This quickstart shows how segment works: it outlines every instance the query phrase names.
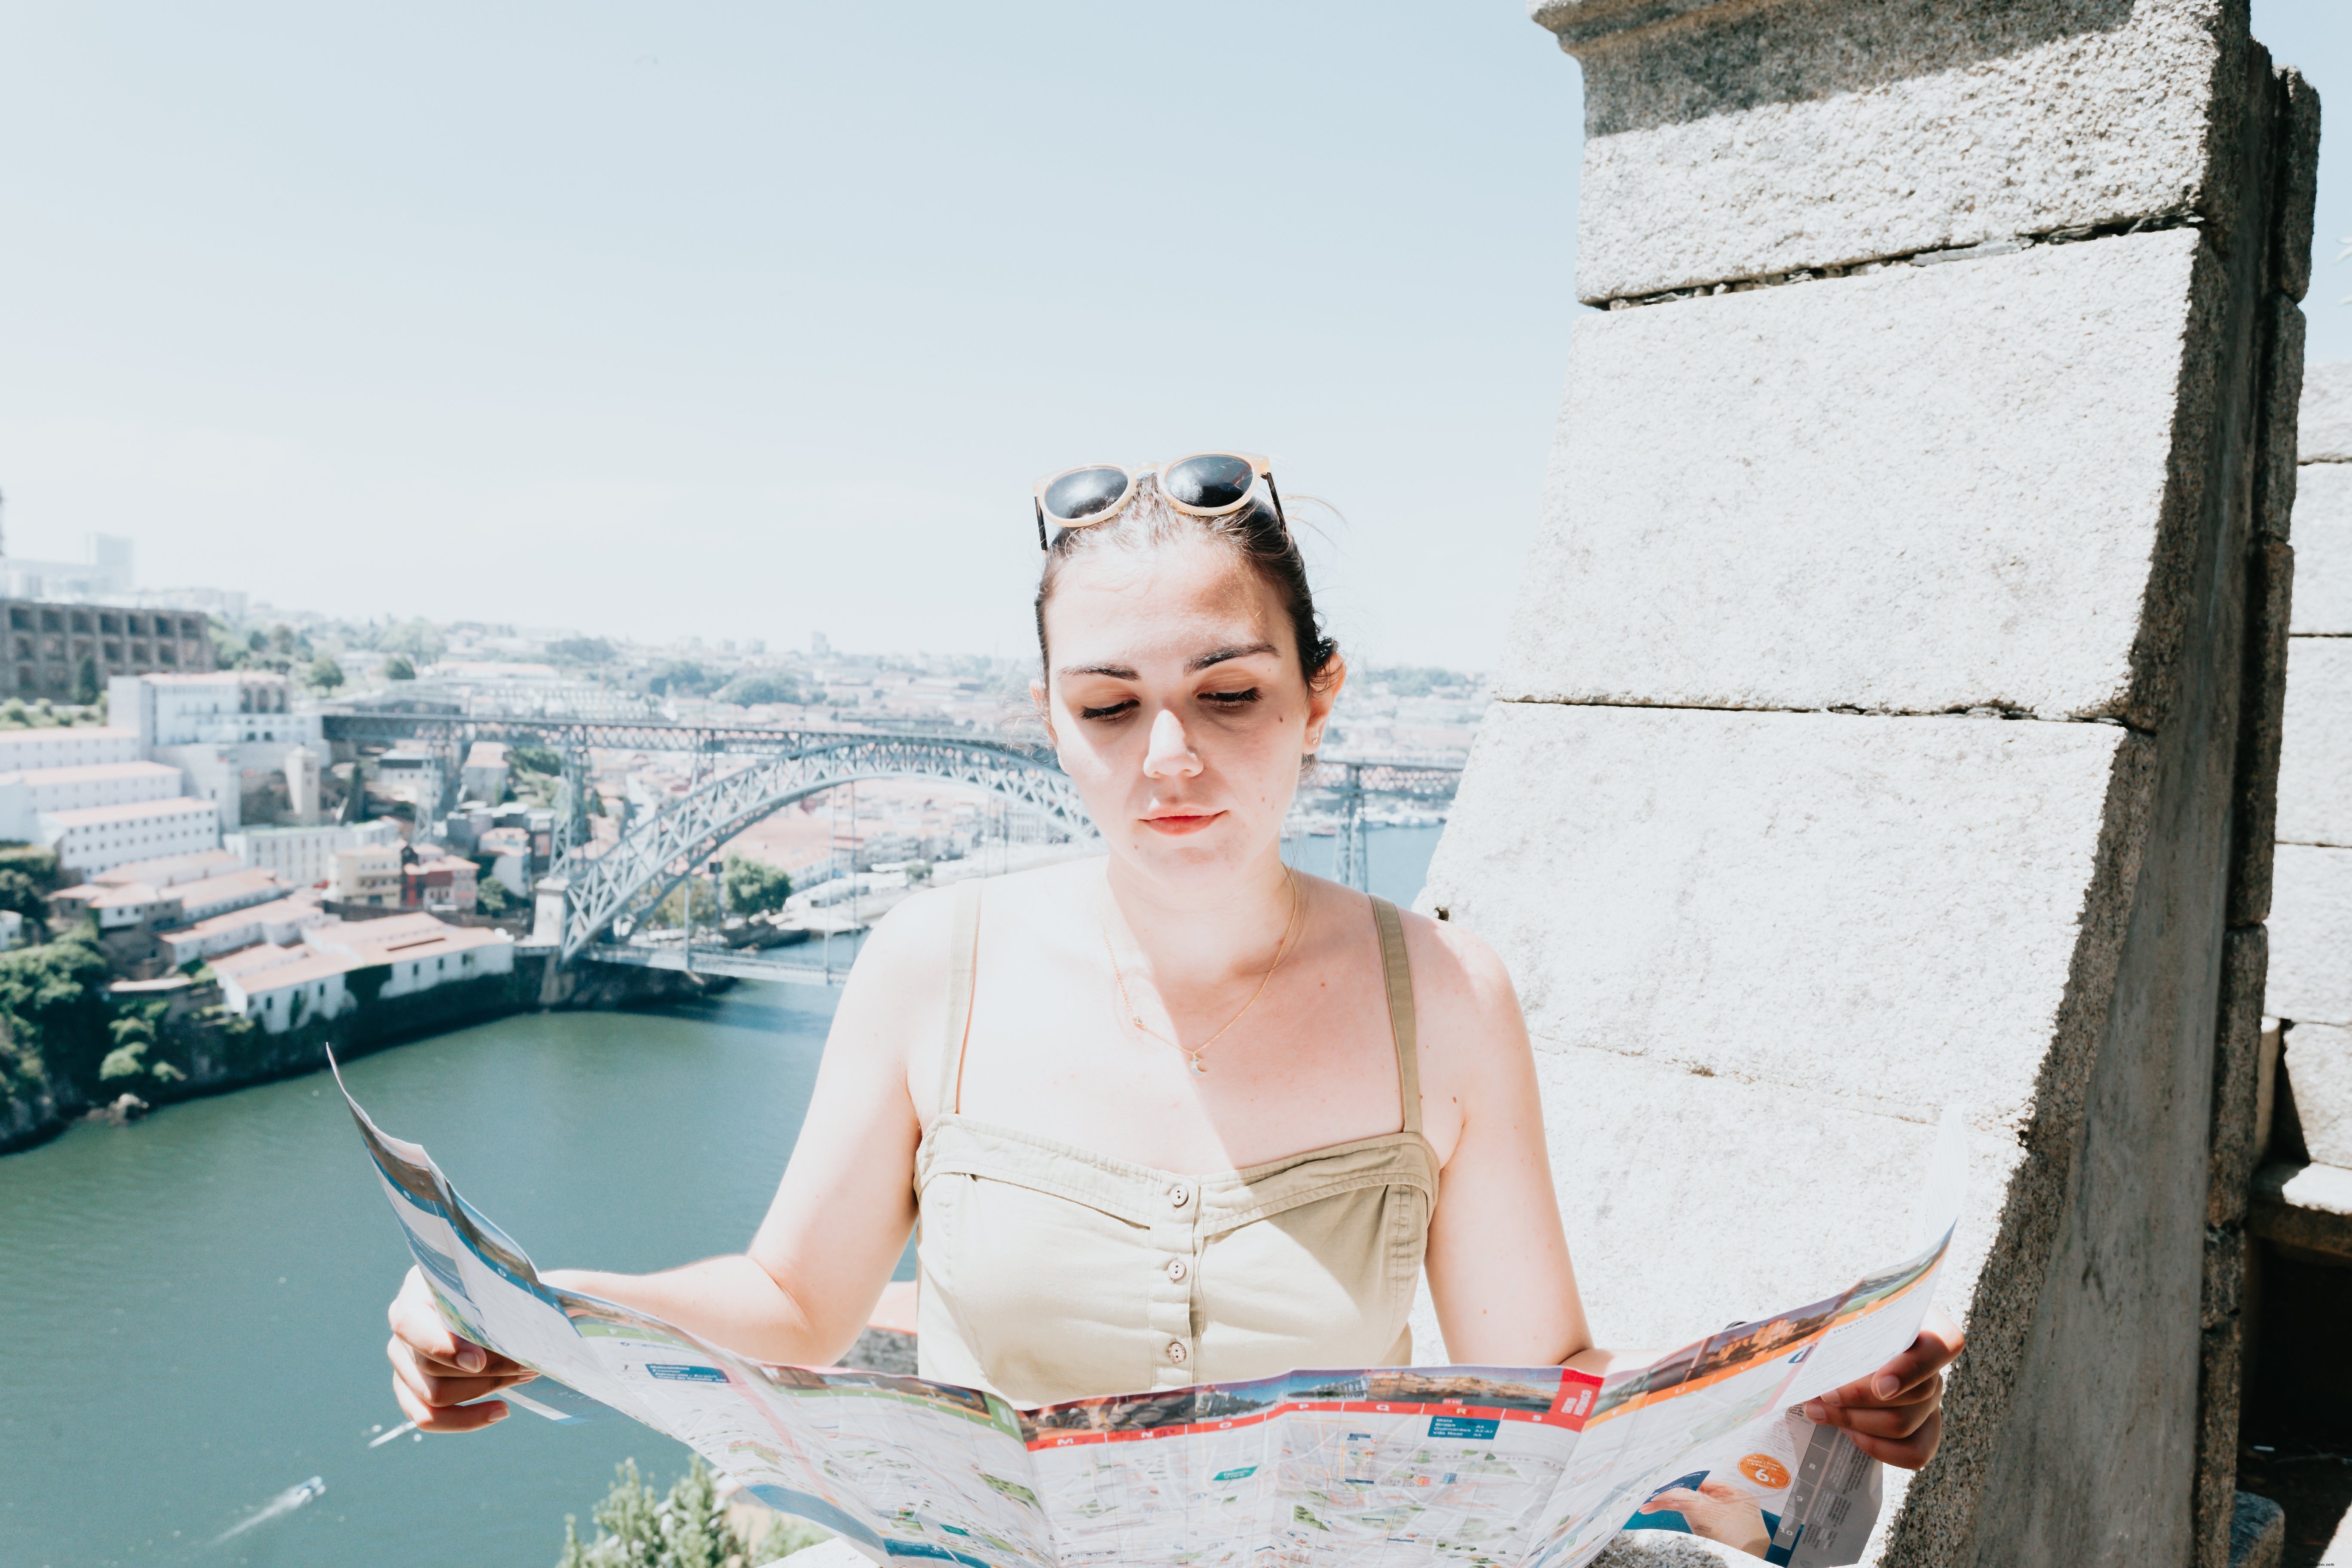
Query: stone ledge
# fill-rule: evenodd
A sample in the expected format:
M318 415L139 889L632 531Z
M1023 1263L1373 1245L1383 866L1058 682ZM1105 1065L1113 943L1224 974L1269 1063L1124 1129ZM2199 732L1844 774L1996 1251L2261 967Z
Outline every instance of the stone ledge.
M2271 90L2241 43L2225 44L2227 8L2212 0L2074 0L2074 4L1951 5L1946 0L1812 0L1706 5L1704 0L1551 0L1536 14L1585 65L1586 128L1577 258L1577 294L1590 304L1669 289L2195 213L2220 216L2235 197L2231 182L2214 169L2230 153L2247 90Z
M2352 1029L2330 1025L2297 1022L2284 1033L2279 1067L2294 1106L2304 1151L2315 1165L2352 1169Z
M2265 1012L2301 1024L2352 1025L2352 966L2345 958L2352 950L2352 848L2281 842L2274 850L2272 907L2269 922L2271 960L2266 990Z
M2164 483L2200 425L2200 382L2184 363L2185 342L2221 279L2196 232L2181 230L1580 318L1539 534L1527 566L1496 694L1512 699L1637 705L1934 713L1983 707L2063 718L2119 717L2152 728L2167 700L2185 539L2196 518L2195 487Z
M2265 1166L2256 1176L2246 1226L2251 1235L2352 1264L2352 1170L2326 1165L2283 1163Z

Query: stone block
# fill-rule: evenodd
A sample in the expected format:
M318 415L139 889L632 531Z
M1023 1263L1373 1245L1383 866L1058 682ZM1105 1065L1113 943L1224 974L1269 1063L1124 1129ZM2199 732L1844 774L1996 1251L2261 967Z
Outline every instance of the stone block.
M2313 1023L2352 1026L2352 848L2281 843L2276 851L2270 935L2270 965L2266 994L2269 1011L2299 1026Z
M2282 120L2280 174L2274 226L2277 247L2274 272L2276 286L2289 298L2298 301L2305 298L2312 278L2314 229L2322 126L2320 96L2298 70L2285 66L2277 71Z
M2352 637L2352 463L2308 463L2298 468L2294 516L2297 576L2293 603L2292 631L2298 636Z
M2289 631L2296 552L2282 540L2257 538L2248 562L2246 644L2233 789L2231 866L2225 921L2231 926L2254 925L2267 919L2273 892L2273 870L2291 647Z
M2276 836L2283 843L2352 847L2352 638L2298 637L2291 639L2278 773Z
M2352 1170L2352 1029L2336 1026L2299 1022L2284 1035L2280 1068L2286 1079L2309 1160L2317 1163Z
M2248 1219L2248 1232L2273 1241L2352 1264L2352 1170L2326 1164L2281 1162L2265 1166L2257 1175Z
M2352 463L2352 360L2307 365L2300 413L2299 460L2303 463Z
M2257 532L2283 540L2289 537L2295 501L2299 447L2299 411L2304 378L2307 321L2299 307L2281 295L2270 300L2263 382L2264 395L2255 466L2254 522Z
M2062 231L2096 229L2210 210L2231 200L2215 166L2227 156L2249 62L2221 0L2069 0L2019 5L1987 0L1785 0L1774 5L1552 0L1534 12L1584 64L1586 120L1577 258L1577 293L1589 302Z
M2256 926L2233 930L2225 937L2214 1069L2214 1092L2206 1215L2210 1234L2234 1230L2242 1221L2252 1174L2261 1154L2261 1066L2268 948L2266 929Z
M2284 1553L2285 1523L2284 1510L2276 1502L2247 1493L2235 1493L2228 1560L2229 1568L2278 1568Z
M2205 335L2221 274L2194 232L2174 231L1586 317L1573 326L1573 362L1538 540L1532 551L1497 691L1506 697L1574 702L1937 712L1986 706L2055 717L2125 717L2151 729L2165 695L2200 497L2179 449L2202 443L2210 373L2189 374L2183 358Z
M2078 994L2077 965L2116 937L2146 821L2149 746L2121 727L1945 717L1911 719L1498 703L1488 710L1422 899L1491 942L1515 977L1538 1050L1598 1049L1683 1069L1797 1087L1820 1100L1927 1121L1952 1101L1967 1102L1985 1125L2016 1124L2030 1114L2047 1055L2098 996Z

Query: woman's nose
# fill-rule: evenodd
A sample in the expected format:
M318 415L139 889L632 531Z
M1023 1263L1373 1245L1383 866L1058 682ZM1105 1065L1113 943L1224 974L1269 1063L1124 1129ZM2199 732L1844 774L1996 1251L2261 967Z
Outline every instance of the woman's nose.
M1172 710L1162 709L1153 721L1144 770L1149 776L1193 775L1202 771L1200 761L1192 750L1183 725Z

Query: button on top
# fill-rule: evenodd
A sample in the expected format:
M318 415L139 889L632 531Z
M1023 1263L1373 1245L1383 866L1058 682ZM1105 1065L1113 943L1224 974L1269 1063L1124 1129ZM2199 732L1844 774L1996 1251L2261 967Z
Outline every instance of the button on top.
M1171 1206L1181 1208L1189 1202L1189 1192L1183 1185L1171 1185L1168 1192L1168 1197Z
M1181 1364L1186 1360L1186 1348L1181 1341L1170 1341L1167 1349L1167 1353L1171 1363Z
M1166 1267L1166 1272L1171 1280L1180 1282L1185 1279L1188 1269L1184 1261L1178 1258L1171 1258Z

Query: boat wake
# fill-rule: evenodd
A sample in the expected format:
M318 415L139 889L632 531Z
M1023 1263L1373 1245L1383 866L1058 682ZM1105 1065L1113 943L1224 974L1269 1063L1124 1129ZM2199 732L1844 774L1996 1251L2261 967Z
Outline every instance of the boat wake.
M278 1494L253 1514L232 1527L211 1543L217 1546L260 1525L291 1513L323 1493L326 1489L322 1478L315 1476Z

